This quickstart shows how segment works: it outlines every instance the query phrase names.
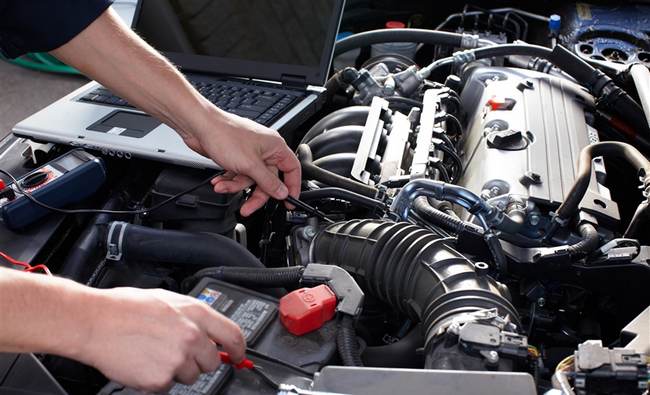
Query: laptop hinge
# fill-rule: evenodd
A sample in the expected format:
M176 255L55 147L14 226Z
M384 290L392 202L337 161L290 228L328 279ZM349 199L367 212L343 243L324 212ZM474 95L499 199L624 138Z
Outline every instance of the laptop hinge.
M284 87L285 86L295 88L300 88L304 89L307 88L306 76L282 74L280 81Z

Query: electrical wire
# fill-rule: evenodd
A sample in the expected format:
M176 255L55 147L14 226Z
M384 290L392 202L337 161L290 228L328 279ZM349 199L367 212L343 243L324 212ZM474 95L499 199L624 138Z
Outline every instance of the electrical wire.
M463 134L463 128L462 124L459 119L455 116L451 114L447 113L446 115L445 113L445 119L446 121L451 120L453 124L454 123L457 128L458 134L461 135Z
M447 157L451 159L453 163L452 168L452 173L450 178L452 183L456 183L460 178L463 172L462 161L458 155L454 150L454 149L449 147L445 144L442 144L437 147L438 148L445 153Z
M0 173L9 177L18 192L24 196L33 203L50 211L65 214L85 214L89 213L100 214L131 215L141 215L145 216L186 194L190 193L199 188L209 183L214 178L224 174L225 170L219 171L208 178L193 186L172 196L165 200L148 208L133 210L115 210L93 209L63 209L51 206L39 200L21 186L19 181L10 173L6 170L0 169Z
M536 359L540 357L541 355L541 354L537 348L537 347L530 345L527 348L529 354L532 357Z
M5 253L0 250L0 256L11 264L15 266L19 266L23 268L23 271L28 272L33 272L42 271L48 275L52 275L52 274L47 266L43 264L32 265L26 262L18 260Z
M574 359L574 355L573 354L566 357L562 360L560 361L556 367L555 371L564 371L570 368L573 364Z

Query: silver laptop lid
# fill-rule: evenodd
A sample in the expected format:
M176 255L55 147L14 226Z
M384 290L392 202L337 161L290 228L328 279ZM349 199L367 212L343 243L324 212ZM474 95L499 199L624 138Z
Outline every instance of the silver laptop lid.
M133 28L153 46L164 53L186 72L191 71L205 72L308 85L323 86L327 78L335 40L345 0L143 0Z

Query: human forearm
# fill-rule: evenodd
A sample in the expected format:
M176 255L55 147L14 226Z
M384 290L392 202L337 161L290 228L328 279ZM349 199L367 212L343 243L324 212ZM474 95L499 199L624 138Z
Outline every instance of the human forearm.
M242 215L248 215L263 205L270 196L283 201L289 193L295 197L299 196L301 179L300 163L277 132L249 120L223 112L198 93L169 62L124 25L112 10L108 9L96 20L74 38L52 52L57 57L100 82L144 111L156 117L177 131L188 146L197 152L212 159L228 171L227 175L216 180L214 185L215 191L222 193L236 192L257 183L258 188L241 209ZM278 172L284 173L284 183L278 176Z
M88 324L94 321L94 302L98 295L94 290L64 279L0 268L0 351L9 352L37 352L50 353L75 358L80 354L79 346L86 343L91 331Z
M202 130L201 123L224 118L223 113L196 92L179 71L168 61L125 25L110 7L101 16L69 42L53 51L54 56L75 67L86 75L98 81L146 112L166 123L185 138Z
M173 379L188 384L194 382L200 373L214 371L220 363L215 344L220 344L237 362L244 358L245 340L238 326L197 299L158 289L148 290L130 288L94 289L63 279L0 268L0 352L35 352L53 354L71 358L97 368L109 378L128 386L151 391L160 391L167 387Z

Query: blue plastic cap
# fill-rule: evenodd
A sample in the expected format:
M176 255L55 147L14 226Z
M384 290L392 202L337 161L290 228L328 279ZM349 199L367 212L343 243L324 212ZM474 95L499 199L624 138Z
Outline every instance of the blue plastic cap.
M349 31L342 31L344 32L339 32L336 37L336 41L339 41L352 35L353 35L353 32Z
M561 28L561 16L556 14L554 14L550 16L548 23L549 30L553 33L559 33L559 32Z

